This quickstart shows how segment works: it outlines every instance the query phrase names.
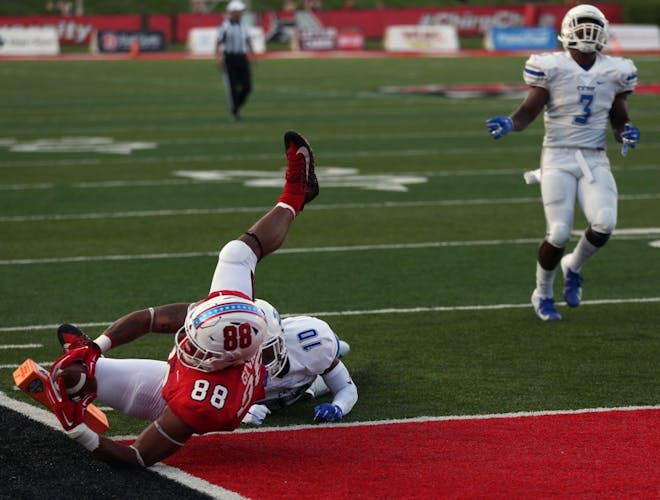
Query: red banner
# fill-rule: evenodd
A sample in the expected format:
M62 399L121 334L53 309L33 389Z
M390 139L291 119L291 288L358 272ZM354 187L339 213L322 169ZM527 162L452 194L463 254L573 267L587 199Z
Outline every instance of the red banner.
M173 38L173 17L169 15L163 14L156 14L149 17L148 22L148 29L152 31L161 31L164 35L166 43L171 43Z
M356 10L315 11L314 14L323 27L348 28L359 27L367 38L382 38L387 27L391 25L427 25L448 24L456 27L459 35L480 35L486 33L491 27L542 26L552 26L558 31L563 17L571 6L567 5L529 5L494 7L456 7L434 8ZM599 4L598 7L611 23L620 23L622 19L622 7L618 4Z
M117 30L136 31L141 29L141 19L139 15L117 15L115 16L6 16L0 17L0 27L5 28L20 27L18 28L53 26L58 31L60 44L85 44L89 43L92 33L101 30Z
M571 6L562 4L552 5L527 4L516 6L488 7L459 7L361 10L363 9L324 10L309 12L318 22L320 28L335 28L340 31L345 30L358 30L366 38L382 38L387 27L391 25L428 25L447 24L456 26L459 36L469 36L482 35L493 27L538 26L551 26L558 30L563 16ZM182 42L187 41L188 31L194 27L219 26L225 16L221 14L177 14L176 19L175 41ZM268 39L280 25L295 26L295 20L290 12L265 12L258 15L258 20ZM597 4L611 23L620 23L622 19L622 8L620 4L599 4Z
M315 16L321 28L335 28L340 31L357 29L365 38L382 38L389 25L427 25L448 24L456 27L459 35L481 35L493 27L538 26L551 26L558 30L563 16L571 5L538 5L529 3L525 5L496 7L460 7L363 10L359 9L325 10L314 11L311 15ZM78 44L89 43L91 32L101 30L113 30L132 31L141 29L140 15L100 16L28 16L0 17L0 27L54 26L58 31L61 44ZM225 17L223 13L211 14L180 13L175 16L173 27L172 17L164 15L152 15L148 21L148 29L163 31L167 41L187 42L189 29L196 27L218 27ZM284 23L291 25L295 23L290 12L267 12L257 16L267 36L279 24ZM618 4L599 4L600 8L611 23L622 23L622 6Z
M188 38L188 33L192 28L205 27L219 27L225 18L224 14L177 14L175 24L175 40L179 42L186 42Z

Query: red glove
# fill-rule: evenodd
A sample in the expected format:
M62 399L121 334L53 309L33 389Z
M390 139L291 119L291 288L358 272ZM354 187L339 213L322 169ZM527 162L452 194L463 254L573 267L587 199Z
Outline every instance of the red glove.
M68 431L83 423L83 417L87 407L96 397L96 392L84 394L79 400L72 401L68 394L63 378L59 376L62 370L74 363L82 362L86 368L86 376L93 379L97 360L101 355L101 349L91 341L89 344L71 350L58 358L50 369L50 383L46 384L46 393L52 409L64 428Z
M46 394L53 410L56 416L61 423L64 429L68 431L78 426L83 423L84 414L88 405L97 397L95 393L86 394L78 401L74 402L69 399L62 378L55 380L55 382L51 379L49 384L46 385Z
M96 363L103 353L100 348L95 342L89 342L77 347L73 348L58 358L53 365L50 371L51 379L55 379L61 370L76 362L82 362L86 368L86 373L88 378L94 378Z

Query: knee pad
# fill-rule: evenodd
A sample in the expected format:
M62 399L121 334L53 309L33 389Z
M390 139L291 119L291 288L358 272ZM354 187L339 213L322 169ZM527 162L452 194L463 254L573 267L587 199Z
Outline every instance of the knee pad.
M256 257L254 253L248 245L242 241L238 240L233 240L224 245L219 254L219 262L230 264L239 264L248 261L256 260Z
M548 232L547 239L548 243L558 248L564 248L567 244L569 240L571 228L567 224L563 223L555 223L550 225Z
M611 234L616 226L616 216L614 210L611 208L603 208L598 211L594 220L592 221L591 226L593 230L599 233L606 234Z
M598 248L602 247L606 244L610 237L611 233L603 233L596 231L590 226L585 233L585 237L589 243Z

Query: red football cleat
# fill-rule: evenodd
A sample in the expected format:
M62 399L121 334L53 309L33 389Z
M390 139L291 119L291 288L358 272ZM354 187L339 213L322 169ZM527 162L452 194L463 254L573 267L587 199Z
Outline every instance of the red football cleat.
M61 324L57 331L57 337L65 353L67 353L71 350L80 347L88 345L91 343L91 339L78 328L70 324Z
M314 155L311 147L307 140L300 134L294 131L287 131L284 136L284 142L287 161L287 167L285 177L286 181L282 195L278 201L288 204L298 213L303 210L304 205L314 199L319 194L319 187L317 178L315 174L315 166Z

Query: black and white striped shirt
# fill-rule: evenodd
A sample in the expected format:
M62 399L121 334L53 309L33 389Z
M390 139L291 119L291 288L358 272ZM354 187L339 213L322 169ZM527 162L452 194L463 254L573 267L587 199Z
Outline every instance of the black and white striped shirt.
M234 54L245 55L248 51L248 41L249 37L248 28L241 22L230 22L229 20L225 20L220 27L217 42L223 44L225 54Z

